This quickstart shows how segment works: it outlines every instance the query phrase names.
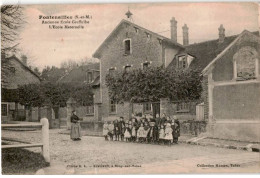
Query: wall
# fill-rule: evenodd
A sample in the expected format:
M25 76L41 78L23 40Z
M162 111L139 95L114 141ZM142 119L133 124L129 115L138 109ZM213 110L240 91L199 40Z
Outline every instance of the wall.
M102 105L103 117L109 117L109 101L108 90L105 84L105 78L108 72L108 69L112 67L116 67L116 70L122 70L124 65L133 65L132 67L133 69L140 68L142 63L146 61L152 61L152 66L159 66L163 64L162 55L162 46L159 42L158 38L152 35L150 39L147 38L147 34L143 30L139 29L137 33L135 29L132 25L127 25L124 22L118 29L116 33L106 45L106 49L103 50L102 55L100 59L101 65L101 87L102 97L101 95ZM127 38L131 39L132 50L132 54L128 55L124 55L124 49L123 40Z
M166 46L164 50L165 50L165 58L164 56L165 60L165 67L166 67L171 63L175 56L178 52L178 50L168 46Z
M214 64L214 68L208 76L208 87L208 91L208 104L209 108L212 108L212 114L209 110L209 125L208 130L209 136L218 138L235 140L256 142L260 142L259 128L260 124L260 79L259 77L260 71L258 67L258 78L249 80L237 81L234 74L234 55L242 48L247 47L247 49L253 49L253 51L259 51L260 38L249 33L244 33L239 40ZM259 66L260 60L259 53L255 55ZM245 56L241 55L236 57L238 58L245 59ZM209 93L213 93L211 98Z

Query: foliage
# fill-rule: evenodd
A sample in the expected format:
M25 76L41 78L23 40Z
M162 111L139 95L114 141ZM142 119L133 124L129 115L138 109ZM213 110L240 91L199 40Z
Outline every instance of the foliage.
M70 84L63 84L48 82L43 82L40 84L31 84L23 85L18 87L18 91L19 99L18 98L19 103L23 105L35 107L39 107L43 106L44 103L48 103L52 105L53 106L57 105L62 107L66 106L66 101L70 98L68 97L73 97L77 102L79 105L83 105L92 104L93 102L93 95L90 87L86 86L79 85L77 86Z
M156 102L160 100L160 98L169 98L176 101L186 100L190 100L199 99L202 89L201 83L202 77L199 71L194 69L187 69L183 70L179 69L173 70L169 70L162 67L150 67L144 70L140 69L133 70L126 72L127 71L113 73L106 76L106 84L109 89L109 94L111 98L119 102L127 101L136 102Z
M17 5L4 5L2 6L1 7L1 54L3 54L12 53L16 51L17 47L20 44L17 42L19 39L19 31L25 22L24 19L23 13L23 9L21 6Z
M58 68L54 66L50 67L49 66L45 67L42 71L41 77L44 81L48 81L54 83L58 80L63 76L65 75L65 69L61 68Z

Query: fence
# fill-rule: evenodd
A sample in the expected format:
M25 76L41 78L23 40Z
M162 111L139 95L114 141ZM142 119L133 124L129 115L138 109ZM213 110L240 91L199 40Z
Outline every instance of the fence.
M206 132L206 123L207 125L206 121L202 121L188 120L189 121L184 121L180 123L181 136L183 134L195 135L196 136L200 134L201 133Z
M41 127L42 129L42 143L34 143L22 144L6 145L2 145L2 149L13 148L24 148L37 147L41 147L43 156L46 162L50 162L49 143L49 123L47 118L42 118L40 123L19 124L1 124L1 127L4 128L10 128L31 127ZM18 140L8 140L22 143L26 143L25 142ZM3 140L7 140L9 139L3 138L1 139Z

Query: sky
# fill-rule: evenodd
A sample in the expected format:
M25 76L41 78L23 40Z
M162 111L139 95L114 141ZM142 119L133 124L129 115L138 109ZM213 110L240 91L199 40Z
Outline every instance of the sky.
M59 67L62 62L70 59L78 61L84 58L91 58L96 49L100 46L105 39L122 20L126 18L125 14L129 8L133 15L133 22L138 25L164 36L170 38L170 20L173 16L178 22L178 42L182 45L182 25L187 24L189 28L189 38L190 44L219 38L218 37L218 28L222 23L225 29L226 36L235 35L240 33L244 30L255 31L259 30L258 13L258 5L254 3L236 3L176 3L116 4L102 4L50 5L26 5L24 11L27 22L20 34L20 47L23 54L27 55L30 65L42 69L46 66L55 66ZM84 29L49 29L48 25L42 24L42 20L39 20L39 15L46 16L52 15L56 16L60 15L75 16L88 15L92 16L89 24L84 25Z

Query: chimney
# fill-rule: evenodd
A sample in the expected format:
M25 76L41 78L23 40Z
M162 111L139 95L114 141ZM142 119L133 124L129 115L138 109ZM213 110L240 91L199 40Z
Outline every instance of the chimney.
M184 24L183 28L182 26L183 32L183 43L184 47L185 45L189 45L189 35L188 31L189 29L187 25L188 24Z
M176 42L177 42L177 22L173 16L170 22L171 22L171 40L172 40Z
M26 66L27 66L27 56L23 55L22 54L21 59L22 63Z
M219 31L219 43L220 43L224 42L225 36L225 27L224 29L223 25L222 23L218 29Z

